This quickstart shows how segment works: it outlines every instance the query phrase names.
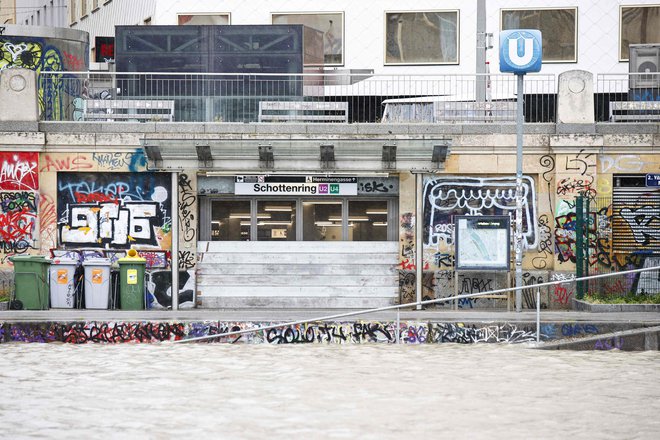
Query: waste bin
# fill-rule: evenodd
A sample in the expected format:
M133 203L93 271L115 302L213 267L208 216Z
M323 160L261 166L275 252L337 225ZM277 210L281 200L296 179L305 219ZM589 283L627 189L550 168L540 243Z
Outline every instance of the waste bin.
M120 275L120 309L125 310L140 310L144 309L145 278L146 260L138 256L137 252L131 248L126 257L118 259Z
M97 258L88 258L83 261L84 272L85 304L85 309L108 309L110 298L110 273L111 261L107 258L95 257Z
M52 308L74 308L76 303L76 293L75 274L78 263L78 259L68 258L56 258L52 260L50 268L50 302Z
M21 255L19 256L13 256L9 258L14 265L14 274L15 290L13 302L10 306L13 309L40 310L48 309L49 298L48 279L48 271L51 261L44 256Z

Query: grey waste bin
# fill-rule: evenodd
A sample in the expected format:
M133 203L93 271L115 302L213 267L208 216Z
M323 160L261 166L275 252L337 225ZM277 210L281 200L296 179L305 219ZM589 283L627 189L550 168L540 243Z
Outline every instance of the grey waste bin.
M78 264L78 260L71 258L54 258L49 269L50 281L50 298L51 308L74 308L76 303L75 272Z
M85 307L88 309L108 309L110 297L110 273L111 261L107 258L87 258L83 263L85 275Z

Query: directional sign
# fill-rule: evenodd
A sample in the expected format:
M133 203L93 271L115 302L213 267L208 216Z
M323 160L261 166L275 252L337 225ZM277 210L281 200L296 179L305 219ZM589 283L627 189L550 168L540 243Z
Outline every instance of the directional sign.
M650 174L646 174L646 187L660 187L660 174L654 173L648 173Z
M515 30L500 31L500 72L512 72L518 74L524 74L530 72L537 72L541 70L542 58L542 38L540 30L522 29Z

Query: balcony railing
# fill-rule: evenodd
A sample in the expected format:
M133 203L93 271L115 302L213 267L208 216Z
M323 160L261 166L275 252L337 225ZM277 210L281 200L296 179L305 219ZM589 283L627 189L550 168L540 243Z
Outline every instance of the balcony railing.
M596 76L595 103L596 121L622 122L632 122L636 123L643 122L660 122L660 72L647 72L645 73L613 74L600 74Z
M491 74L475 75L385 75L337 73L323 74L235 74L40 72L38 80L41 119L46 121L221 122L256 122L271 123L294 122L375 123L515 123L516 78L512 75ZM556 80L554 75L526 75L524 97L526 122L555 122Z

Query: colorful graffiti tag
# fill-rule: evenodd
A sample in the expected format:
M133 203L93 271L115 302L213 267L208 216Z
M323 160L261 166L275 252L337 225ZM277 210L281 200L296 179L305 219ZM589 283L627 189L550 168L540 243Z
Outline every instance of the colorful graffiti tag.
M171 223L168 214L170 207L171 182L168 173L59 173L57 177L58 184L57 193L59 244L68 247L104 247L125 249L135 245L166 249L171 246Z
M38 172L38 153L28 152L0 152L0 253L4 261L7 256L24 253L36 246L39 237L38 230L39 185Z

